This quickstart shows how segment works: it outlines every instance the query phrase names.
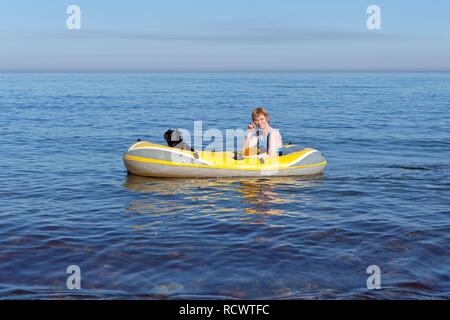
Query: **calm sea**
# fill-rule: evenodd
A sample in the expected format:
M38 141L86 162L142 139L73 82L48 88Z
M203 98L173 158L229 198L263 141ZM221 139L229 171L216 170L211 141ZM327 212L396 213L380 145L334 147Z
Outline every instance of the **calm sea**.
M334 299L379 298L383 299L450 298L450 73L184 73L114 74L0 74L0 299L74 298L141 298ZM163 132L169 128L193 129L194 121L202 121L203 129L238 129L247 127L252 107L264 105L270 110L272 126L280 129L285 141L315 148L323 152L329 162L323 176L252 179L155 179L128 175L122 161L123 151L139 138L163 144ZM68 290L66 269L75 264L81 269L81 289ZM367 267L377 265L381 272L381 289L367 289Z

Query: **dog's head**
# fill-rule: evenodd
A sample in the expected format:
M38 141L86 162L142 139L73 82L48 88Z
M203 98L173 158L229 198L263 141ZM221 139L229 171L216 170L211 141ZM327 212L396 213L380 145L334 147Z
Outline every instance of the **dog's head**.
M176 129L177 130L173 130L169 129L164 133L164 137L169 146L172 147L178 144L183 141L183 139L180 131Z

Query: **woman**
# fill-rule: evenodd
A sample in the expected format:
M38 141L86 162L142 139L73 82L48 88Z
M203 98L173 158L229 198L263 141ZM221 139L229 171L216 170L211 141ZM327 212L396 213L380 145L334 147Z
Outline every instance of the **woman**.
M261 107L258 107L252 111L252 123L248 125L248 130L244 142L243 153L246 158L251 158L256 157L261 158L269 158L279 156L281 155L282 147L282 138L279 130L275 129L270 126L270 118L267 110ZM250 155L250 149L256 147L256 155Z

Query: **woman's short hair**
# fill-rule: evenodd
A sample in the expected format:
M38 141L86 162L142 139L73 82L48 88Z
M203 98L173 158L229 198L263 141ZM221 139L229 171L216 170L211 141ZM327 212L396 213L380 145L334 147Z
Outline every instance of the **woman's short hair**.
M252 112L252 119L254 119L258 116L262 114L267 118L269 118L269 114L268 112L265 108L261 107L259 107L255 108Z

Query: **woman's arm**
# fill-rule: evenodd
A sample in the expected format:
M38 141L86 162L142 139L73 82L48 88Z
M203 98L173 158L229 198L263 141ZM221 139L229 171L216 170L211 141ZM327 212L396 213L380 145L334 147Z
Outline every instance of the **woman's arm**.
M281 139L281 135L279 131L280 130L273 129L271 132L269 139L269 149L266 157L277 157L278 155L278 149L282 147L280 144Z
M248 130L245 138L243 147L242 151L243 155L247 149L254 147L257 143L257 136L256 138L253 134L253 131L249 130Z

